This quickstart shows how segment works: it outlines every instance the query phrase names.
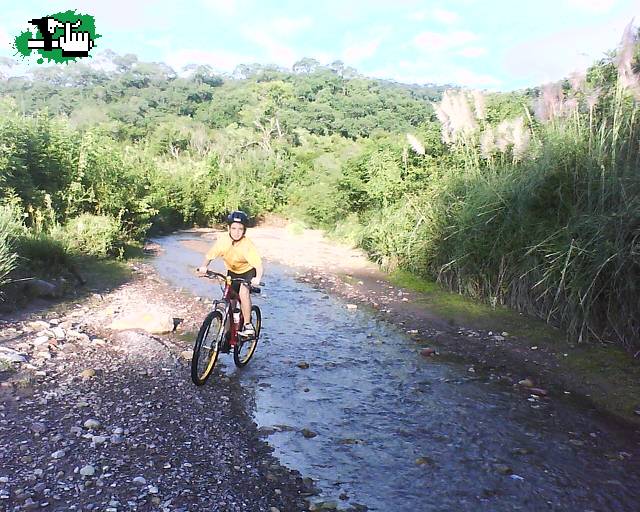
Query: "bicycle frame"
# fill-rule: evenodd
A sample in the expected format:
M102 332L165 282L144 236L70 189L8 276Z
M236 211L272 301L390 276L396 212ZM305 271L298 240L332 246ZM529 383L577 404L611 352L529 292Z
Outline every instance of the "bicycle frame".
M214 301L213 305L213 309L215 309L222 305L221 310L223 314L223 329L229 321L230 334L229 343L232 348L238 343L238 326L243 324L244 321L242 311L240 311L240 322L236 325L232 318L233 312L240 302L240 298L239 296L232 287L232 278L229 276L224 276L225 280L222 299ZM226 335L226 327L223 336Z

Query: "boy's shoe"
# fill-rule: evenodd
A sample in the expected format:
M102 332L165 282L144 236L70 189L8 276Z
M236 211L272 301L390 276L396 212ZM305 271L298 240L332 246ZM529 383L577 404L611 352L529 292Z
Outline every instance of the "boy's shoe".
M248 324L245 324L242 330L238 331L238 335L241 337L246 338L254 337L255 335L255 330L252 324L250 323L246 323Z

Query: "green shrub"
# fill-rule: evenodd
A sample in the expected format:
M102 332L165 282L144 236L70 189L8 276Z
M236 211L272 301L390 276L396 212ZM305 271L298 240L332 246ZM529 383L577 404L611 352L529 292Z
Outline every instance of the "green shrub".
M15 241L25 230L20 218L20 212L18 208L10 205L0 205L0 287L9 281L7 277L16 267L17 263L17 253L14 251Z
M56 275L68 268L69 264L69 257L65 247L62 242L45 233L38 233L36 234L28 234L16 240L16 249L19 256L18 262L21 273L28 275L34 274L45 275Z
M124 240L120 222L112 217L88 214L83 214L67 222L65 226L54 231L53 235L60 240L67 249L72 253L95 256L96 257L121 256L124 245Z

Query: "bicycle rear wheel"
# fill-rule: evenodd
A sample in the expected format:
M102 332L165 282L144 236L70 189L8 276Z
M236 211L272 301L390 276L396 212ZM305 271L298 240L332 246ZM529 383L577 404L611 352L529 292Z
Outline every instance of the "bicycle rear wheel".
M253 325L255 330L255 336L248 338L244 338L238 337L238 341L234 348L234 362L237 367L244 367L252 357L257 347L261 326L261 312L258 306L253 305L251 309L251 317L250 321Z
M213 369L217 360L220 350L221 341L224 333L223 322L223 314L219 311L212 311L205 319L200 329L195 342L191 364L191 376L193 383L199 386L205 384Z

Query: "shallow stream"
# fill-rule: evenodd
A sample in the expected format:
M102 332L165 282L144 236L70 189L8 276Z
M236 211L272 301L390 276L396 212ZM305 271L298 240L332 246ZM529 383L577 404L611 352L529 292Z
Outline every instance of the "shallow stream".
M640 440L635 434L611 424L592 411L562 396L539 400L481 374L469 373L468 366L420 357L418 345L400 329L362 310L349 311L344 302L295 279L295 271L266 261L264 294L255 298L263 313L263 332L255 356L245 369L235 370L231 355L221 355L223 371L240 379L242 386L254 399L253 419L268 435L267 440L282 463L315 480L323 493L316 499L336 502L341 509L358 502L376 511L630 511L640 511ZM202 255L184 247L182 241L198 239L197 233L183 233L156 240L165 249L154 261L161 276L196 295L208 298L220 297L220 289L212 281L195 278L191 269L201 263ZM297 366L302 360L310 365L305 370ZM223 271L219 261L214 267Z

